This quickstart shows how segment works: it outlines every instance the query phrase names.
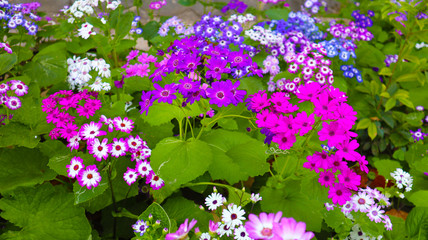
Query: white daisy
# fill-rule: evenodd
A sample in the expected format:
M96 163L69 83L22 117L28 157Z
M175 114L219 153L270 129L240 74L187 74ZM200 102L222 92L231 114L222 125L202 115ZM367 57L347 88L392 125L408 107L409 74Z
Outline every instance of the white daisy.
M208 208L208 209L212 211L217 209L218 207L222 206L224 201L223 202L223 197L220 193L214 192L209 195L209 196L205 198L205 203Z
M359 193L352 196L352 201L353 201L355 205L354 210L355 211L367 212L370 207L370 206L374 204L374 200L365 192L357 192Z
M138 135L134 138L133 136L129 136L127 140L126 140L130 151L134 152L138 150L138 149L142 144L142 140Z
M101 181L101 177L96 166L97 165L89 165L91 166L87 166L86 169L81 169L81 171L79 173L77 178L78 178L79 183L81 186L85 186L89 189L91 189L93 187L97 187L100 181Z
M239 240L250 240L253 238L250 238L248 233L246 231L245 227L242 225L240 226L234 230L234 239Z
M149 162L144 160L144 161L137 162L136 169L141 176L144 177L149 175L152 170L152 169Z
M118 140L115 138L114 137L113 142L111 145L111 155L117 158L120 156L125 156L126 154L127 148L126 143L122 138Z
M219 237L222 237L224 235L228 236L229 237L233 232L231 228L226 224L219 224L219 226L217 230L217 235L218 233Z
M102 124L100 123L90 122L92 123L82 125L82 126L79 132L83 140L92 140L96 137L101 135L105 135L105 132L100 130L102 126Z
M211 240L211 237L209 233L202 233L199 239L200 240Z
M222 221L231 228L234 228L235 226L242 225L242 220L243 220L247 219L244 217L245 213L245 212L241 207L234 204L229 204L227 208L228 209L223 209L222 216Z
M94 155L93 156L97 159L95 160L100 161L104 158L106 160L108 156L108 155L111 151L111 144L107 144L108 140L107 138L104 138L101 143L98 138L95 138L91 143L91 144L89 147L89 153Z
M115 129L123 132L130 133L134 127L133 124L135 123L130 119L129 119L126 117L123 119L119 116L113 119L114 126L117 128Z
M259 193L256 194L252 193L250 199L253 203L255 203L262 200L262 198Z

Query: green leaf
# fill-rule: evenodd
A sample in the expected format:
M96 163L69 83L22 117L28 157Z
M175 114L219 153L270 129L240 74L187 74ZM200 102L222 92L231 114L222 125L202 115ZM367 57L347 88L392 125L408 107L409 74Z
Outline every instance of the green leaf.
M152 151L151 160L151 165L155 173L161 177L165 181L165 185L172 189L178 189L181 185L189 182L201 175L207 170L213 159L213 156L210 148L207 143L199 140L191 139L184 141L169 137L171 138L166 138L159 142Z
M214 130L203 136L201 139L208 143L215 158L215 162L209 166L209 172L213 179L223 179L227 181L231 184L238 182L240 180L246 180L248 177L253 176L261 175L269 170L269 165L266 161L267 156L266 152L267 148L264 143L250 137L244 133L227 131L219 129L220 130Z
M47 240L74 239L89 239L91 234L91 228L85 215L84 209L73 205L73 194L66 192L65 188L59 187L53 187L49 182L36 187L26 188L21 187L12 192L3 196L0 201L1 216L22 229L19 231L9 231L1 238L12 239L7 236L13 236L13 239L43 239Z
M412 191L411 195L407 197L408 200L418 207L428 207L428 200L427 202L428 196L428 190L421 190L419 191Z
M273 20L282 20L280 19L287 20L288 18L288 17L290 10L287 8L271 8L267 10L266 9L265 13L267 17Z
M295 154L285 154L287 155L283 155L276 157L275 161L272 164L272 166L276 172L277 173L282 177L288 177L295 173L294 172L296 168L298 160Z
M166 103L154 103L150 108L147 116L143 114L141 117L143 120L153 126L158 126L167 123L171 122L172 119L177 119L180 121L186 117L190 116L191 117L195 117L203 112L199 107L197 103L192 104L185 107L180 107Z
M35 55L30 63L26 65L24 69L24 73L30 77L34 81L39 83L40 87L44 87L61 82L65 81L67 74L67 70L65 50L66 45L64 42L60 42L51 45L45 48Z
M393 226L392 231L385 231L384 234L387 240L401 240L406 238L406 232L405 225L405 221L401 218L389 215L389 217Z
M11 69L17 63L18 59L16 54L14 53L11 54L7 53L2 53L4 54L0 54L0 75L2 75Z
M147 23L142 27L143 31L142 35L144 38L145 39L149 41L155 37L160 35L158 33L160 27L160 23L156 21L151 21Z
M372 121L368 127L368 134L372 140L377 136L377 131L376 124L373 122Z
M416 126L421 126L423 122L422 120L425 116L423 112L415 112L407 114L406 119L407 123L408 123L412 126L418 127Z
M356 60L358 65L369 67L376 67L380 68L384 67L384 63L385 55L378 49L373 46L366 43L361 43L356 50L356 54L358 57Z
M75 54L80 54L85 53L89 50L96 47L96 43L94 41L92 37L87 39L83 39L80 37L71 37L71 41L70 41L66 43L66 47L67 51L68 51Z
M354 225L352 221L344 215L338 207L333 208L335 209L329 211L325 211L324 215L324 219L328 226L329 226L335 230L338 234L342 234L346 235L344 237L348 236L352 226Z
M262 79L254 77L245 77L240 80L240 84L238 88L239 89L246 90L247 92L247 94L253 94L261 90L265 90L266 88L266 84L262 82Z
M407 232L410 238L417 239L427 239L428 237L428 208L426 207L414 207L410 212L406 219L406 223L405 221Z
M162 206L155 202L154 202L137 218L140 220L149 221L149 217L150 213L152 215L154 220L160 220L160 227L158 230L156 235L159 236L163 228L167 228L170 232L173 227L171 221L167 213ZM150 234L153 235L153 233Z
M79 204L85 202L94 198L102 194L105 190L109 188L108 182L108 178L105 172L101 173L101 180L98 186L97 187L93 187L89 190L86 186L84 187L80 186L80 185L77 180L73 185L74 197L74 204Z
M238 130L238 126L237 122L233 119L227 118L226 118L219 119L218 124L218 125L224 129L229 130Z
M17 146L21 146L25 147L32 148L36 147L40 139L30 128L22 124L13 122L9 124L1 127L0 138L0 147L4 147L16 145Z
M415 108L412 102L409 98L399 98L398 100L403 104L412 109L413 109Z
M196 0L178 0L178 3L184 6L188 6L186 7L194 5L196 2Z
M11 190L19 186L31 186L55 178L56 174L47 167L47 159L41 152L36 149L20 148L9 149L5 148L0 149L0 164L3 169L0 173L0 192L4 192L8 190Z
M402 75L397 78L396 79L397 82L402 82L413 81L417 81L418 75L417 73L407 73Z
M385 112L387 112L394 107L395 107L396 103L396 99L395 98L392 98L388 99L388 100L385 105Z
M368 128L372 121L368 118L365 118L361 119L358 123L356 127L357 131L359 129L364 129Z
M310 231L320 232L323 219L322 215L323 203L313 199L309 199L306 195L300 192L300 181L292 180L285 180L283 188L262 187L260 194L263 198L261 205L262 210L266 212L272 212L283 211L283 217L293 217L297 221L301 221L306 222L307 230Z
M169 198L163 206L164 210L167 212L169 217L175 220L179 223L185 222L185 219L190 219L188 220L195 219L200 223L207 223L211 220L213 220L213 215L206 211L200 210L198 205L191 201L183 197L179 196L180 197L175 197ZM199 227L202 232L208 232L208 224L200 224Z
M399 162L391 160L378 160L373 163L378 171L378 173L386 178L390 178L390 173L394 172L397 168L402 168L402 167Z
M133 12L128 12L124 14L120 14L117 26L115 28L115 34L114 41L117 42L125 37L129 32L132 26L133 25L131 25L134 18L134 16Z

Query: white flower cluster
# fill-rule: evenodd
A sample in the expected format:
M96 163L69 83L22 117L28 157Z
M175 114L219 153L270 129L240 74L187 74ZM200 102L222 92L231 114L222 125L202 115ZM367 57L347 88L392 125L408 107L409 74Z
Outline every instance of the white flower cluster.
M245 34L253 40L255 41L259 41L261 45L265 45L269 47L277 45L282 45L285 36L279 33L275 33L269 29L266 29L260 26L254 26L253 28L245 31Z
M107 4L107 9L111 9L114 10L121 4L121 0L108 0L110 1L102 0L76 0L70 7L66 6L65 8L60 11L62 11L66 14L70 14L71 15L69 19L68 20L69 23L73 23L75 20L75 18L82 18L86 13L86 15L90 15L94 13L94 8L98 7L98 3L101 2L101 3L106 2Z
M172 17L163 23L158 32L159 35L162 36L166 36L171 28L174 28L175 30L175 34L182 34L186 35L186 36L194 33L194 30L192 26L190 26L186 28L184 23L182 23L182 20L175 16Z
M95 35L96 34L93 30L92 32L93 25L90 24L86 22L87 23L82 24L80 29L78 29L78 36L82 37L84 39L88 39L91 35Z
M396 181L396 184L399 189L401 189L405 188L406 193L407 192L412 190L413 183L413 179L411 175L407 172L403 171L401 168L397 168L396 171L392 172L391 175Z
M362 231L359 224L355 224L352 228L352 231L351 231L349 236L345 239L348 240L379 240L383 238L381 235L377 237L371 237L371 236L367 234Z
M428 44L426 44L423 42L419 43L416 43L415 47L416 49L420 49L426 47L428 47Z
M109 78L111 75L110 69L110 65L106 63L104 59L100 58L101 59L90 60L87 58L80 59L82 58L74 56L71 58L67 59L68 67L68 72L69 74L67 80L72 90L76 89L81 90L85 87L90 87L94 91L102 91L100 90L108 91L112 88L109 83L103 82L101 77L105 78ZM89 85L88 82L92 79L91 70L96 70L99 76L96 76L94 82Z
M257 18L255 16L249 13L245 15L238 15L234 14L229 17L228 21L236 21L241 24L243 24L247 22L253 21Z

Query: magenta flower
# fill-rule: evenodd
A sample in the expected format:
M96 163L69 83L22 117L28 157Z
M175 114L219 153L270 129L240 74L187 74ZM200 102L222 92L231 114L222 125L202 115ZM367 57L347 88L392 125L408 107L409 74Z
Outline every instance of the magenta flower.
M275 214L273 213L266 214L268 213L261 212L258 218L255 214L249 214L248 218L250 220L245 223L245 228L250 238L257 239L272 239L274 236L273 230L274 226L274 224L279 222L282 215L281 211Z
M177 90L178 86L174 83L165 85L163 89L159 84L155 83L152 85L154 86L156 90L153 91L154 95L154 98L158 100L159 103L164 102L168 102L166 103L172 104L172 101L178 97L175 94Z
M117 130L128 133L129 134L132 130L134 127L134 122L126 117L125 116L123 120L120 116L113 118L113 123Z
M312 130L312 125L315 123L314 114L309 115L309 117L308 117L306 112L300 112L302 113L297 113L296 117L294 118L293 122L296 126L297 129L300 129L299 135L302 136L303 136L311 130Z
M118 141L117 138L113 138L113 142L111 145L111 155L117 158L120 156L125 156L128 149L126 142L121 138Z
M135 182L136 182L137 178L138 178L138 174L136 170L134 169L132 169L128 167L126 172L124 173L123 177L125 181L129 186Z
M95 137L103 135L106 135L106 132L100 130L102 126L102 124L100 123L90 122L89 124L85 124L81 126L79 133L83 140L93 140Z
M225 66L229 63L228 62L219 58L218 58L213 57L206 62L209 63L205 66L209 69L206 73L206 78L213 78L219 80L221 79L221 74L224 73L230 73L231 70Z
M78 133L78 131L75 131L79 129L79 127L78 126L70 122L69 122L65 124L62 124L62 126L60 126L60 131L61 137L62 137L68 140L73 137L77 135Z
M339 182L343 184L346 187L352 190L358 190L358 187L356 186L360 185L361 177L361 176L357 174L348 168L345 168L341 170L341 174L338 175Z
M355 151L359 146L357 140L354 140L350 141L346 140L341 143L336 145L336 146L338 150L336 153L336 155L337 155L344 158L349 161L356 161L359 157L360 155L356 152Z
M286 150L291 148L296 140L296 138L294 134L288 133L278 133L280 134L276 134L273 138L272 141L277 143L279 144L279 148L283 150Z
M335 174L330 171L323 171L325 172L321 172L319 178L318 182L322 185L326 187L329 187L333 185L335 181Z
M104 138L101 143L98 138L95 138L90 144L88 147L90 155L91 154L93 154L97 161L101 161L104 158L106 160L108 156L108 155L111 151L111 144L107 144L108 140L107 138Z
M141 108L140 113L140 114L144 114L142 113L146 112L146 116L147 116L150 106L152 106L154 99L152 97L152 91L148 91L147 93L143 91L142 90L141 102L139 103Z
M77 177L79 183L82 187L85 186L89 189L93 188L91 187L96 187L98 186L100 181L101 181L101 176L97 169L96 165L90 165L85 168L84 170L83 167L79 172L79 173Z
M350 197L352 194L352 192L342 184L340 183L335 183L333 187L330 188L328 197L331 198L333 203L336 204L342 205L346 203L349 199L350 201Z
M174 233L170 233L165 236L165 238L166 240L185 239L185 238L189 232L195 225L197 222L198 221L194 219L193 218L189 224L187 218L184 223L180 225L179 229Z
M296 220L292 218L282 218L280 222L281 223L275 223L273 227L274 233L274 237L271 239L275 240L294 239L305 240L309 240L313 238L315 236L313 232L306 232L306 224L303 222L296 222Z
M75 178L78 174L81 169L85 168L85 164L84 166L83 161L80 157L76 156L72 158L69 165L65 166L67 167L68 177L73 178Z
M246 101L248 103L246 104L248 109L255 112L259 112L264 108L269 106L270 104L270 99L269 101L265 91L261 91L249 96Z
M210 98L209 104L216 104L218 107L227 106L231 103L231 98L233 97L230 86L227 82L221 81L217 81L213 82L211 87L206 90L208 98Z
M323 121L322 126L323 128L318 132L319 138L320 141L324 141L327 140L329 146L335 146L343 141L348 140L347 136L346 135L346 130L341 127L338 122L332 122L328 123Z

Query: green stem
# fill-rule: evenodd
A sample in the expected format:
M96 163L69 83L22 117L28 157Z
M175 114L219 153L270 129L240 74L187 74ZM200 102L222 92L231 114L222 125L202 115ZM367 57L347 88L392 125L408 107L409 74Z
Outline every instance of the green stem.
M177 119L179 126L179 132L180 140L184 139L183 138L182 122L182 120Z
M114 193L113 189L112 180L111 182L112 165L112 161L110 161L110 163L108 169L108 175L107 173L109 185L111 192L112 202L115 214L116 213L118 212L118 210ZM117 220L114 216L113 221L113 237L114 239L118 239L117 236ZM111 157L110 159L111 160Z

